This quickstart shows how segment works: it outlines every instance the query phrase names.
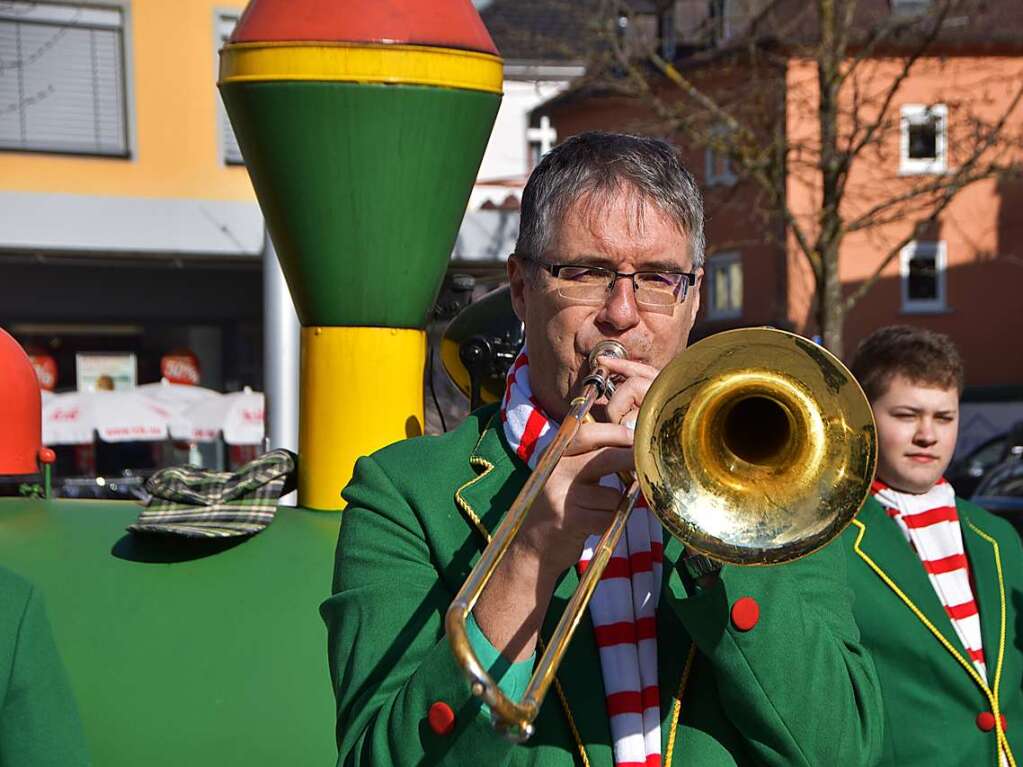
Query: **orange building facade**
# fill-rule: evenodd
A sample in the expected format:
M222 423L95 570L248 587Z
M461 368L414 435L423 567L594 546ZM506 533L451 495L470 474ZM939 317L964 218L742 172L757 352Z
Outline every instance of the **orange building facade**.
M890 324L914 324L949 334L960 347L966 360L969 392L1023 399L1023 247L1023 184L991 178L974 183L959 192L923 237L905 245L882 267L885 257L914 231L914 212L846 236L841 244L839 276L847 297L880 270L875 282L844 318L844 356L849 357L860 340L876 328ZM920 60L897 92L891 108L892 122L853 166L841 213L851 221L880 203L905 193L914 186L954 174L981 119L992 123L1008 112L1004 132L1023 136L1023 108L1009 109L1014 90L1023 86L1023 51L983 55L961 52ZM779 214L753 214L758 206L756 186L742 178L727 159L686 143L684 136L670 135L705 193L708 254L697 334L702 336L732 327L766 324L790 329L811 337L820 333L815 314L815 283L809 264ZM544 104L533 113L547 114L561 139L588 129L622 130L663 136L641 100L597 95L578 90ZM813 147L817 128L816 64L812 60L789 58L783 71L784 131L790 147ZM814 232L821 191L819 177L807 172L799 153L790 150L786 178L786 203L806 232ZM898 61L870 61L870 76L883 85L897 74ZM1000 145L983 157L1007 165L1021 160L1017 152ZM704 88L713 83L713 73L703 75Z

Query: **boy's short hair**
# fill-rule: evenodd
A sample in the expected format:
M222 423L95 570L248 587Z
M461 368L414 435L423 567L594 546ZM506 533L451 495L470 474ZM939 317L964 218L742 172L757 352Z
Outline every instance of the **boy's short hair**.
M900 374L913 383L944 389L955 388L961 395L964 385L964 368L959 351L949 336L925 329L901 325L883 327L873 332L860 343L850 365L850 370L858 380L868 398L872 402L884 395L893 377Z

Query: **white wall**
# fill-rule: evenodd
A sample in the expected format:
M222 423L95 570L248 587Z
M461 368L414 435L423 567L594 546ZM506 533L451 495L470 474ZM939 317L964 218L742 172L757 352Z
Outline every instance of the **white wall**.
M533 108L564 90L568 86L568 81L529 81L505 80L504 85L504 97L477 177L478 181L471 195L467 210L474 211L488 199L498 205L510 193L520 196L521 186L509 188L485 183L494 180L517 179L524 183L525 178L529 171L528 148L526 134L529 113Z

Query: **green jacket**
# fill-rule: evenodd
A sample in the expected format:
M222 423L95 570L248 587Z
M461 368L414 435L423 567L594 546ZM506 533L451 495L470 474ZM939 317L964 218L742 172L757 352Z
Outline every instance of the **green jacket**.
M69 684L55 645L40 593L28 582L4 568L0 568L0 766L5 767L77 767L89 764L83 732Z
M462 670L455 664L443 628L444 613L485 544L486 532L494 529L529 473L509 449L492 406L473 414L451 434L402 441L358 462L346 491L334 580L334 595L320 608L328 628L328 657L337 698L338 765L570 765L582 763L581 749L593 766L613 764L600 664L589 615L584 617L558 674L565 702L552 689L536 721L536 734L524 745L513 745L496 734L471 695ZM793 564L764 568L724 568L719 586L700 592L676 566L683 548L673 539L665 544L665 573L657 622L662 722L662 755L666 765L671 719L691 644L699 648L683 691L673 747L674 765L775 765L779 767L873 764L881 742L881 711L874 665L860 645L842 551L835 545ZM738 631L730 622L730 606L746 595L759 603L760 619L750 631ZM548 635L579 580L573 567L561 578L543 632ZM430 707L441 701L455 711L454 729L438 735L426 721Z
M985 731L978 726L978 713L992 712L996 701L1008 724L1007 740L1017 759L1023 759L1023 553L1018 535L1007 522L959 498L957 508L979 609L988 679L983 681L970 662L915 552L878 502L870 498L840 542L848 555L849 579L856 593L855 614L865 644L875 659L885 707L885 738L882 765L914 766L961 765L995 767L998 762L995 730Z

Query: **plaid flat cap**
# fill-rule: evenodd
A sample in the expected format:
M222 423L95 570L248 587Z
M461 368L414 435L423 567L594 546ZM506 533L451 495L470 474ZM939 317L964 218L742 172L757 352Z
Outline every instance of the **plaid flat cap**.
M278 449L264 454L245 464L235 472L215 472L192 466L167 468L154 473L145 484L150 496L136 523L126 528L132 532L169 534L200 538L219 538L251 535L259 532L273 521L279 497L294 486L296 456L288 450Z

